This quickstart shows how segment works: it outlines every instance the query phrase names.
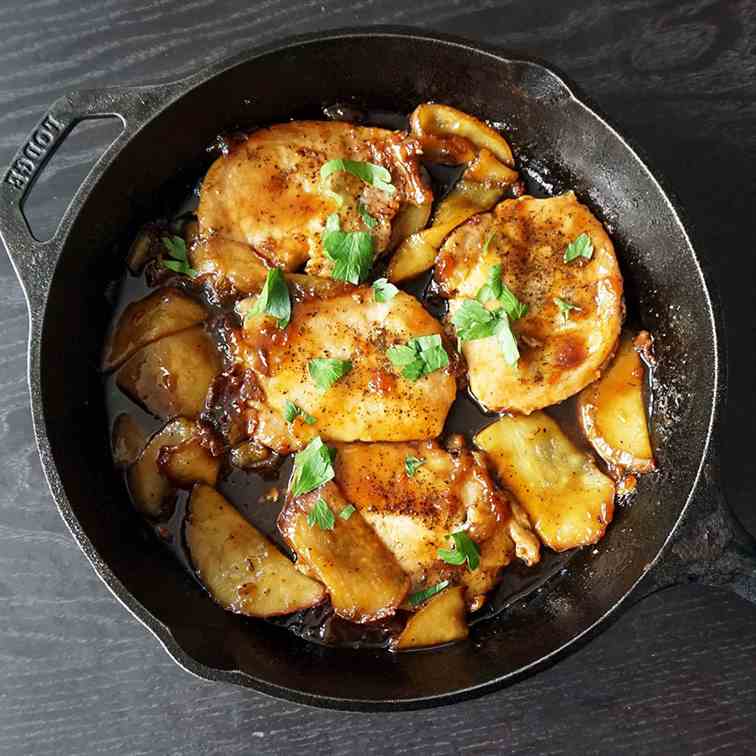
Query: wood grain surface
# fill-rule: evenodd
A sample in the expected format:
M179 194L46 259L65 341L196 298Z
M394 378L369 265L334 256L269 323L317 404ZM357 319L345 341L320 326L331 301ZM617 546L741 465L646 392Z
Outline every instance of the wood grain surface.
M693 585L664 590L631 607L597 640L535 677L477 701L417 713L361 715L319 711L196 679L179 669L145 630L119 606L91 570L56 513L42 476L33 442L25 379L26 307L6 256L0 256L0 709L0 754L122 754L349 753L690 754L756 753L756 607L726 592ZM3 166L53 99L73 88L172 80L247 47L293 33L358 24L404 24L469 36L546 59L562 69L648 156L681 201L722 298L729 342L729 395L722 463L728 499L747 525L756 531L756 482L750 433L754 415L754 338L756 122L756 4L751 0L642 2L434 0L375 2L196 0L4 0L0 20L0 162ZM47 169L29 205L35 228L51 230L98 148L113 135L106 127L83 129Z

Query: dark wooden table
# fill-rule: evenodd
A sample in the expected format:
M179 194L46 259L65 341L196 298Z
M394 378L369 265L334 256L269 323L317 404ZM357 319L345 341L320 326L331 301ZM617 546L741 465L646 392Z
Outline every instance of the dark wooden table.
M756 753L756 607L728 593L693 585L665 590L633 606L596 641L536 677L483 699L433 711L368 715L318 711L194 679L171 662L152 637L120 607L94 575L58 517L42 477L32 437L25 376L26 316L22 295L5 256L0 255L0 330L0 751L9 754L129 753L173 754L413 752L422 753ZM680 198L722 292L730 347L730 393L723 453L724 479L730 502L753 532L756 528L753 442L747 442L754 418L754 298L756 134L756 3L746 0L640 2L428 0L378 2L251 0L4 0L0 24L0 162L3 166L51 101L74 87L168 81L244 48L288 34L347 25L381 23L406 24L465 35L545 58L560 67L647 153ZM49 167L28 209L37 228L51 228L107 133L87 128Z

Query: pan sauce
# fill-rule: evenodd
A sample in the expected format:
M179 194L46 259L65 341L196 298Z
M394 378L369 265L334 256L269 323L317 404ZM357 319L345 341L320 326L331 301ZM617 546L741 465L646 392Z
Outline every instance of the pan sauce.
M281 538L276 523L291 472L292 460L290 456L262 475L252 471L246 472L224 462L217 488L240 512L285 553L291 553ZM265 620L286 628L306 640L336 646L385 648L403 627L406 617L401 610L392 618L365 625L354 624L337 617L327 603L284 617ZM470 625L493 616L540 591L549 581L558 579L576 553L572 551L558 553L543 549L540 562L533 568L515 561L503 571L501 581L483 608L467 617ZM461 433L471 446L472 437L496 418L497 414L484 412L468 391L460 391L446 421L444 438L453 433ZM151 526L154 533L199 583L187 551L183 530L188 494L183 492L178 494L171 518ZM126 396L115 384L114 375L108 375L104 382L110 428L123 412L131 414L148 434L155 432L164 424ZM315 117L335 118L395 129L406 129L407 121L404 115L382 111L362 111L338 104L326 108ZM527 193L535 197L549 197L565 189L533 160L527 161L518 155L518 163ZM593 453L577 422L576 396L544 410L558 420L561 428L580 449ZM143 273L137 278L127 271L114 287L116 316L130 303L142 298L151 291ZM432 314L439 319L446 313L446 302L436 296L429 272L400 288L418 297ZM200 301L211 313L210 330L221 345L220 328L232 305L223 307L208 298L202 289L187 284L184 291ZM160 224L164 231L179 232L184 219L197 208L198 182L187 195L175 203L175 212L167 223ZM429 175L436 201L450 189L461 173L460 169L432 166ZM652 376L650 368L646 373L646 393L648 416L651 422L652 399L650 389ZM635 323L637 315L628 301L628 322ZM216 148L223 150L228 141L219 138ZM372 278L383 275L380 262ZM629 493L618 498L620 504L627 502ZM593 454L600 467L606 471L606 465ZM621 517L621 506L614 518Z

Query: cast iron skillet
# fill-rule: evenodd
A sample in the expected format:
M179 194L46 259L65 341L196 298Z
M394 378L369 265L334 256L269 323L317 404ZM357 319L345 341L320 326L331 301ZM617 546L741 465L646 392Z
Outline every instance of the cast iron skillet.
M691 242L671 201L633 149L558 76L540 63L512 58L456 40L393 29L376 29L300 37L219 63L183 81L167 85L76 92L57 101L20 150L0 185L0 232L28 299L30 316L29 377L35 433L46 476L62 516L98 574L118 599L153 632L178 664L204 678L233 683L312 705L366 710L414 708L446 703L495 689L541 667L592 634L644 580L642 592L692 576L734 586L742 595L755 596L754 545L734 522L720 496L711 436L724 397L723 350L716 309ZM156 540L145 536L110 459L98 361L109 310L103 287L119 273L126 238L154 214L155 202L170 180L195 161L217 134L237 124L271 123L350 97L372 107L408 112L421 101L438 100L505 125L523 171L544 177L557 190L573 187L610 229L617 247L629 295L655 339L659 361L654 437L660 472L643 478L632 506L622 509L598 548L579 553L566 571L501 614L476 626L469 641L430 651L392 655L386 652L328 648L306 643L282 629L231 615L217 607ZM124 128L82 184L51 240L42 243L32 238L22 212L23 199L51 154L79 120L117 116ZM692 514L662 563L656 563L691 503Z

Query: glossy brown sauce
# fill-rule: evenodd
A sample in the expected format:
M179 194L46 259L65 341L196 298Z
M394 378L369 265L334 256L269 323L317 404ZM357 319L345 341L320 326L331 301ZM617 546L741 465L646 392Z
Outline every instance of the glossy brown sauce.
M224 462L217 488L239 511L285 553L292 554L277 531L276 520L282 506L292 465L291 456L279 465L259 472L245 471ZM349 647L386 648L406 623L401 611L394 617L367 625L358 625L336 617L327 603L281 618L272 618L266 621L282 626L306 640L323 644ZM566 570L576 551L558 554L543 547L539 564L529 568L517 559L504 569L499 584L490 594L484 607L468 617L470 626L499 614L514 604L534 596ZM469 392L460 390L446 420L444 434L461 433L472 447L472 436L496 419L497 414L484 412ZM170 519L150 525L156 536L202 586L192 567L183 535L188 492L179 492ZM105 377L104 386L110 430L119 414L129 413L149 436L161 429L165 422L151 415L119 390L112 374ZM407 129L407 116L385 111L367 111L336 104L308 117L343 119L362 124L397 129ZM519 168L528 194L537 197L553 196L569 188L561 185L534 161L518 155L513 144ZM126 271L122 278L113 284L108 293L114 302L114 321L129 303L142 298L154 290L147 282L148 275L135 276ZM580 449L593 453L577 423L576 396L544 410L557 420L560 427ZM446 303L434 294L430 271L401 288L419 299L430 313L440 319L445 313ZM184 291L202 302L212 314L208 326L222 348L222 326L234 303L223 306L207 297L200 288L187 285ZM444 196L462 173L462 167L427 166L436 203ZM161 227L167 232L179 232L182 219L195 210L203 171L187 196L178 198L170 221ZM238 138L233 136L219 137L213 148L224 153ZM650 420L652 407L652 372L649 368L646 376L648 416ZM634 325L637 314L629 301L627 323ZM380 277L383 273L379 263L372 278ZM628 496L618 497L618 505L627 504ZM594 454L597 463L606 472L606 465ZM377 375L376 380L382 382L388 379ZM621 507L614 516L621 516Z

